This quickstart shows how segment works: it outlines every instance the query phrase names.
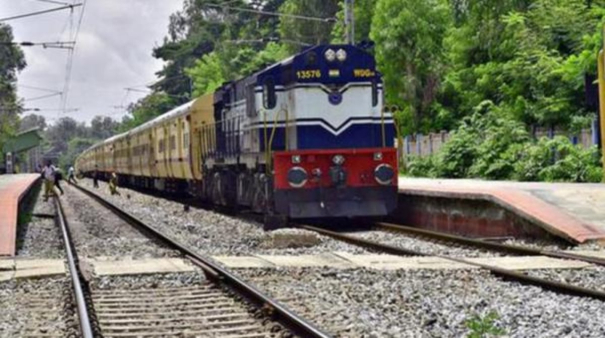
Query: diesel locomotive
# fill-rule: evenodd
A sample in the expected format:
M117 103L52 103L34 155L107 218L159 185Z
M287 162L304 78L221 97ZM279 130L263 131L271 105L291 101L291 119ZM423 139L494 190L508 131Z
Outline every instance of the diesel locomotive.
M397 153L394 147L395 131L392 114L384 110L383 83L372 55L353 45L322 45L312 47L283 61L264 68L247 77L224 84L212 94L199 97L125 133L113 137L94 145L79 156L76 163L78 171L90 176L96 170L102 175L117 174L121 185L171 192L184 192L217 205L249 209L264 214L266 227L274 227L289 219L310 219L340 217L383 216L389 214L397 205Z

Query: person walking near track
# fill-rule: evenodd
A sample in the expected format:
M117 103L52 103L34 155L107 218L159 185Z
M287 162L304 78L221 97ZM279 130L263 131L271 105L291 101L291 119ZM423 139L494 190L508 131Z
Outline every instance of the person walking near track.
M121 195L117 190L117 176L115 172L112 172L109 183L109 187L111 195Z
M99 188L98 181L98 175L99 177L98 169L98 165L95 165L95 169L93 175L93 187L95 188Z
M56 168L55 173L55 184L58 190L60 191L61 195L64 195L64 192L61 186L60 185L60 181L63 180L63 174L59 168Z
M47 160L46 164L42 169L42 176L44 180L44 189L45 187L44 196L44 200L46 202L51 195L55 195L54 190L55 176L56 168L52 164L51 160Z
M71 167L68 170L68 183L77 184L79 184L78 183L75 177L75 171L73 166L69 166Z

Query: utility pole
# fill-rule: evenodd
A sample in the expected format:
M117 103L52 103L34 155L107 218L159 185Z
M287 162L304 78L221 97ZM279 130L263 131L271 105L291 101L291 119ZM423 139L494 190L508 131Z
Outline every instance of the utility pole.
M346 39L348 44L355 45L355 32L354 9L354 0L345 0L345 23Z
M605 184L605 51L605 25L603 31L603 46L601 50L598 55L598 72L599 94L600 120L601 150L603 166L603 181Z

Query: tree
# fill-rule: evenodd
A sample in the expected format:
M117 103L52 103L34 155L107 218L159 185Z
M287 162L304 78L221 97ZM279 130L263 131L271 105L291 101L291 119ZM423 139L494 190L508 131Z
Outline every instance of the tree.
M174 100L177 105L185 102L190 98L191 80L186 76L185 69L193 67L197 60L215 49L227 26L239 26L252 19L246 19L246 14L235 12L226 12L219 8L207 6L227 4L231 7L250 7L242 0L237 1L217 0L185 0L183 10L173 14L170 19L169 32L162 46L153 49L153 56L165 61L165 67L156 74L163 78L153 86L153 90L175 96L184 96L180 99Z
M119 123L111 118L106 116L95 116L91 122L91 129L90 133L92 138L101 139L105 139L110 137L116 133Z
M399 104L406 115L414 117L409 123L413 123L413 130L423 130L423 122L429 125L432 119L431 112L431 107L435 100L444 66L443 41L445 33L450 26L450 12L446 0L428 0L424 1L406 0L379 0L376 5L370 36L376 43L376 57L379 69L383 74L386 87L387 102Z
M18 116L21 111L21 107L17 100L16 91L17 72L23 69L26 65L23 53L19 47L11 44L13 40L12 30L10 26L0 23L0 151L8 137L10 137L18 129Z
M62 152L59 158L59 166L66 169L70 166L74 164L76 157L80 154L85 150L89 148L93 145L99 141L95 139L76 137L68 141L66 151Z
M124 119L118 128L120 132L125 132L146 122L149 121L158 116L169 111L175 104L174 99L170 96L164 93L153 93L137 101L136 103L131 105L128 109L130 116Z
M63 153L67 151L69 141L77 137L84 138L88 138L90 132L84 123L79 123L71 117L63 117L53 124L49 126L45 134L51 148L58 153Z
M24 116L20 121L20 124L19 131L23 131L28 130L34 128L38 128L41 132L45 131L47 127L47 123L45 117L40 115L32 114Z
M334 22L329 20L322 22L294 18L282 17L279 24L279 31L281 38L285 41L294 41L288 44L288 48L291 53L295 53L301 50L301 46L297 43L316 44L322 44L329 43ZM280 8L280 12L284 14L288 14L320 18L334 18L339 9L338 0L286 0Z
M438 116L449 116L449 121L457 121L484 100L489 100L509 111L519 120L529 124L568 126L579 117L587 116L584 88L586 74L594 74L594 60L598 48L595 43L593 32L599 31L605 13L600 9L590 8L584 0L485 1L470 6L466 14L448 34L445 45L451 65L445 74L439 100Z
M370 40L370 34L372 23L373 13L374 15L377 1L375 0L355 0L354 7L355 29L355 42L357 43ZM332 43L346 43L346 31L344 22L345 14L344 1L339 2L340 9L336 15L337 20L332 31Z

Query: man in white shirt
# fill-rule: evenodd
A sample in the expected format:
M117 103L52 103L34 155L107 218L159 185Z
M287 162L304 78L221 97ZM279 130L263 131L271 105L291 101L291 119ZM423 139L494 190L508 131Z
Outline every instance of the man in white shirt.
M50 195L54 195L55 173L56 169L52 164L52 163L49 159L46 163L46 164L42 170L42 176L44 179L45 192L44 195L44 201L47 201Z
M78 183L75 177L75 171L73 166L69 166L71 167L68 170L68 183L78 184L76 183Z

